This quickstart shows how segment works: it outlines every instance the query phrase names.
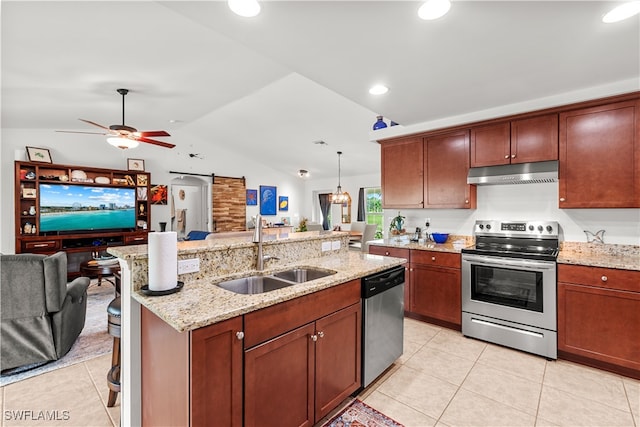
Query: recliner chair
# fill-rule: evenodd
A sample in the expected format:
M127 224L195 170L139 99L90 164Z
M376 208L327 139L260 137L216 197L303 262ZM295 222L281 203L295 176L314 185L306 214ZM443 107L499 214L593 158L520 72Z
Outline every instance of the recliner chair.
M0 371L22 366L60 359L69 351L84 327L86 312L87 289L91 280L86 277L80 277L67 284L67 257L64 251L49 256L33 254L0 255L0 330L1 336Z

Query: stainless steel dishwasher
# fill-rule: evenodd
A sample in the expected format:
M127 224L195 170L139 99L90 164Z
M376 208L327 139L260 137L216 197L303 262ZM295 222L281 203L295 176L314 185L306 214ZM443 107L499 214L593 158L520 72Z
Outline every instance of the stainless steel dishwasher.
M403 354L404 298L404 292L405 270L404 266L399 266L362 278L363 321L362 348L362 386L366 387L385 371L389 366Z

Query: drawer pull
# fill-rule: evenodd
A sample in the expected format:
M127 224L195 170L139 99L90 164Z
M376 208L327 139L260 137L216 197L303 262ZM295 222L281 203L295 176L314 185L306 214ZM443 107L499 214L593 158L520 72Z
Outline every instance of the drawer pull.
M242 340L244 337L244 332L242 331L238 331L237 333L236 331L236 336L238 340Z
M310 338L311 340L315 342L316 341L318 340L318 336L314 334L315 335L311 335Z
M385 254L385 256L389 256L390 254L390 252L386 251Z
M324 337L324 333L323 331L319 331L317 335L318 335L319 338L323 338Z
M36 248L42 247L46 247L50 246L46 243L43 243L39 244L34 244L33 247Z
M436 257L434 256L430 259L432 259L432 261L436 261Z
M607 282L608 278L607 276L603 275L601 278L601 279L603 282Z
M564 202L566 199L563 197L561 197L560 200L562 202Z

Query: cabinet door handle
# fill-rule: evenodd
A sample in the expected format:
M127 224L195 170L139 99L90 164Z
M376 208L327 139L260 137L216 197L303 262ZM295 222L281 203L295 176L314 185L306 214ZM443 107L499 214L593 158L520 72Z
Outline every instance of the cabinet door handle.
M607 276L603 275L601 278L601 279L603 282L607 282L608 278Z
M318 336L314 334L310 336L311 340L315 342L316 340L317 342Z
M469 202L469 201L467 198L465 201L465 204L468 204Z
M319 331L317 334L319 338L323 338L324 337L324 333L323 331Z
M516 154L512 154L511 156L512 160L514 158L516 158Z
M238 340L242 340L244 337L244 332L242 331L238 331L237 333L236 331L236 336Z
M432 261L436 261L436 257L434 255L431 259Z
M385 256L389 256L390 253L387 251L385 252Z
M507 159L509 158L509 155L505 155L504 158Z
M562 202L564 202L566 199L563 197L561 197L560 200Z

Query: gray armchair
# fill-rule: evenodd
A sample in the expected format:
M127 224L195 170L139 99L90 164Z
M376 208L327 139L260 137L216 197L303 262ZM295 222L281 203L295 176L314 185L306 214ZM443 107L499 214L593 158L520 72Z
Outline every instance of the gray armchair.
M50 256L32 254L0 255L0 319L1 335L0 370L2 370L59 359L69 351L84 327L86 311L87 290L90 280L85 277L80 277L67 284L67 256L63 251Z

